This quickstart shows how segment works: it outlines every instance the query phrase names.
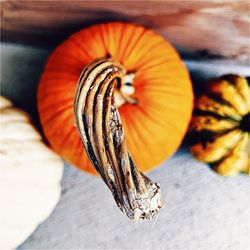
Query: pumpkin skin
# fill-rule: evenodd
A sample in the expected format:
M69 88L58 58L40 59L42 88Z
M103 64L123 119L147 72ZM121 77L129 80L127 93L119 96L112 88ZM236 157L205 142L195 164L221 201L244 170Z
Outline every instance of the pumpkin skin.
M121 106L119 110L126 135L127 144L135 163L141 171L146 171L151 169L175 152L179 146L186 132L191 118L193 103L193 93L190 79L186 68L175 49L158 34L141 26L135 24L115 22L91 26L74 34L53 52L47 63L39 84L38 93L38 107L40 118L44 133L52 148L57 152L68 162L92 174L96 174L96 170L92 166L88 159L81 143L80 137L74 125L73 106L76 85L79 77L84 67L96 58L110 56L124 66L127 71L135 72L136 76L134 80L135 94L138 104L134 105L127 103Z
M205 91L205 94L196 99L194 114L191 124L191 136L193 139L193 143L191 150L195 157L204 162L209 163L212 168L218 173L226 176L235 175L242 173L250 175L250 91L249 78L245 78L237 75L226 75L218 79L214 80L209 83Z
M15 249L31 235L38 225L48 218L58 202L61 194L61 187L60 183L62 178L64 164L61 158L57 155L42 142L41 136L32 124L29 116L21 110L13 106L9 100L0 95L0 136L1 140L0 149L0 198L1 202L0 217L0 235L2 235L0 242L0 249Z

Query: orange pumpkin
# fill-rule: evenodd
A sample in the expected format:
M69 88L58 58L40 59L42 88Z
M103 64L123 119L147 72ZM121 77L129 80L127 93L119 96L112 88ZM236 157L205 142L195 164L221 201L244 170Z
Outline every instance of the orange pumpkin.
M125 131L127 144L133 159L141 171L146 171L151 169L175 152L179 146L186 132L191 117L193 102L193 92L188 72L175 49L161 36L150 30L135 24L115 22L95 25L74 34L54 51L48 61L40 81L38 92L38 106L40 118L44 133L52 148L57 152L68 162L92 174L96 174L96 170L92 166L84 150L78 133L75 127L73 109L76 85L83 68L96 58L109 56L120 63L129 72L135 72L134 84L135 90L134 96L138 101L136 105L125 103L119 107L120 114Z

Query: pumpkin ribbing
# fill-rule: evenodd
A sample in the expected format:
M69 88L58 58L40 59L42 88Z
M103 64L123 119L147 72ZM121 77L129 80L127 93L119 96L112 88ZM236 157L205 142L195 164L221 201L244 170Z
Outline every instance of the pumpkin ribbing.
M195 157L202 161L209 163L212 168L222 175L235 175L239 173L244 173L250 175L250 88L249 83L246 78L235 75L227 75L212 81L208 85L204 95L197 98L195 106L194 116L191 123L191 135L193 142L191 149Z

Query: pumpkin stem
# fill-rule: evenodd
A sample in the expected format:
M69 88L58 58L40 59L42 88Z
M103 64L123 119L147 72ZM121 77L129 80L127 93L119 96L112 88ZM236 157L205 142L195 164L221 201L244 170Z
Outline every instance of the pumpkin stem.
M116 86L116 88L114 92L114 100L115 104L118 108L125 104L126 103L132 104L134 105L138 103L138 100L134 97L133 96L135 92L135 88L133 84L134 79L135 77L135 73L125 73L118 82Z
M240 127L242 131L250 133L250 113L246 114L242 119L240 125Z
M120 97L124 98L124 101L129 102L133 100L132 95L133 91L127 83L133 82L134 75L128 74L120 64L111 59L106 59L100 58L86 66L78 82L74 106L76 125L85 149L90 160L110 190L118 206L130 219L138 221L155 218L161 206L161 193L159 184L153 182L137 169L128 151L125 139L124 131L121 123L115 95L116 91L120 93Z

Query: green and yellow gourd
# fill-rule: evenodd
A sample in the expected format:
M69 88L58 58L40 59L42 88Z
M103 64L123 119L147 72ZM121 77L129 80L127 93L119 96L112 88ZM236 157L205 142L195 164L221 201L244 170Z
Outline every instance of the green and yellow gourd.
M191 150L194 156L200 160L207 163L218 173L222 175L235 175L242 173L250 175L250 83L249 78L246 78L235 75L226 75L218 79L214 80L209 83L203 95L197 98L195 106L193 118L191 124L191 133L192 143Z

